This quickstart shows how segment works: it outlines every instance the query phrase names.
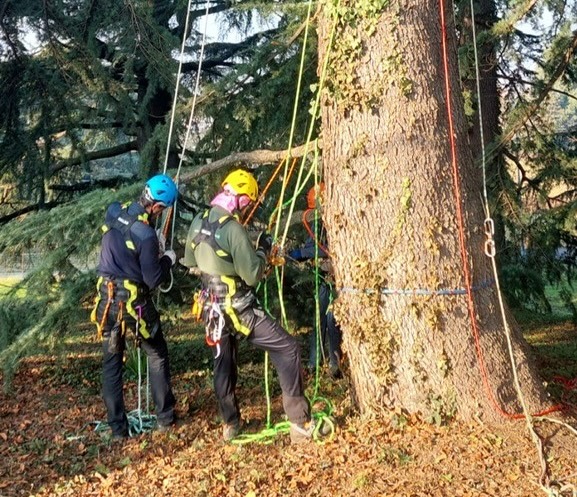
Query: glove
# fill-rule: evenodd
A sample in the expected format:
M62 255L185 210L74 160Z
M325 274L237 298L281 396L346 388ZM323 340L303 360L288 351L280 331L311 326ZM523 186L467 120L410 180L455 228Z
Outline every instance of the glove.
M171 261L171 266L174 266L176 262L176 255L175 251L171 250L168 250L164 252L163 257L165 256L169 258Z
M261 252L267 258L270 253L272 248L273 242L272 236L264 231L258 236L257 243L257 252Z

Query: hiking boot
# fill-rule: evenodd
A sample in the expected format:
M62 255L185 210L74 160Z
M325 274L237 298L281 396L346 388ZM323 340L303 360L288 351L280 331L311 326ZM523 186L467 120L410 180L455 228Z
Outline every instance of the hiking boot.
M292 444L298 444L307 442L313 439L313 435L315 430L315 422L311 420L303 424L291 423L290 428L290 439Z
M240 421L234 423L228 423L223 425L223 437L224 441L230 441L236 437L239 433L241 425Z
M169 423L171 424L158 424L155 430L161 433L167 433L173 430L174 426L174 423Z

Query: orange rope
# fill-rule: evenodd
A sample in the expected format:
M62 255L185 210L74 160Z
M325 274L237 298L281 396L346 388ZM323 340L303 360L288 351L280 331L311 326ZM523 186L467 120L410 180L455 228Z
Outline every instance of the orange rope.
M308 209L303 212L302 222L308 234L318 247L321 250L325 253L327 257L331 257L331 256L327 248L321 243L319 239L317 239L316 235L311 228L309 222L308 224L307 215L308 213L316 209Z
M168 238L168 234L171 222L174 207L170 206L167 210L166 212L165 219L165 223L162 230L162 233L166 241Z
M254 204L251 210L242 224L245 226L247 225L253 216L257 209L264 199L272 183L280 171L280 170L286 159L282 159L279 163L266 185L260 194L258 198Z
M274 223L282 206L283 199L279 197L279 200L275 209L272 214L267 227L270 232ZM293 173L298 159L294 157L287 176L284 181L287 185Z
M468 312L472 325L477 357L485 390L494 408L503 416L515 419L524 419L524 414L510 414L499 405L489 384L488 375L480 342L479 330L475 316L475 308L472 291L471 276L467 262L468 258L465 237L464 218L462 210L462 202L460 190L460 179L457 161L457 157L451 101L451 92L446 39L447 33L446 29L444 0L439 0L441 21L443 61L448 118L452 168L453 172L453 184L456 204L459 236L459 243L467 297ZM554 406L548 409L533 415L538 417L561 410L562 406Z

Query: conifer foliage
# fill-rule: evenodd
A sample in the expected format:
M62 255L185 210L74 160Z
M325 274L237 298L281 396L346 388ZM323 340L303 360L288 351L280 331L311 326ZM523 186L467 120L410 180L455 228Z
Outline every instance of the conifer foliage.
M33 269L26 274L25 278L0 300L0 359L4 372L5 387L8 387L16 366L23 356L36 350L39 345L55 343L82 320L86 321L91 298L94 294L96 257L105 210L108 204L115 200L128 201L137 197L142 185L132 185L117 191L96 191L83 196L82 200L39 213L3 227L0 249L5 261L11 254L19 254L32 248L39 250Z

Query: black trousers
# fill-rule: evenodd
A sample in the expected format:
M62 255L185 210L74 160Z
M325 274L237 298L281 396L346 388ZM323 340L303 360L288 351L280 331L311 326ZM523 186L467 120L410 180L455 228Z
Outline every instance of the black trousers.
M123 359L125 344L125 337L121 336L119 316L119 302L114 302L109 308L107 317L104 323L102 348L103 354L102 382L103 386L103 398L107 411L108 422L114 435L128 435L128 426L123 393ZM158 425L170 425L174 420L174 412L175 400L171 386L170 369L167 344L162 333L159 316L151 299L141 300L142 315L149 330L154 330L154 335L147 339L140 339L140 346L148 358L149 374L151 393L155 406ZM136 330L136 321L123 310L122 315L128 329ZM96 310L97 319L101 322L103 313L106 306L106 300L102 298Z
M321 352L328 340L329 360L330 368L338 368L340 359L342 355L341 349L342 337L342 333L340 328L335 319L333 312L329 308L332 298L332 289L330 285L325 282L320 284L319 293L319 305L320 323L319 336L313 331L310 336L310 344L309 367L315 369L317 362L317 350L319 343ZM318 362L322 363L322 359Z
M284 410L291 422L301 424L310 420L310 405L304 394L300 350L296 338L287 333L276 321L259 308L250 307L238 314L240 321L252 331L246 339L252 345L269 353L270 358L277 371L282 392ZM225 423L232 424L240 421L240 412L236 392L238 373L237 357L238 347L238 339L234 334L234 329L227 315L219 348L214 346L214 387L221 415Z

